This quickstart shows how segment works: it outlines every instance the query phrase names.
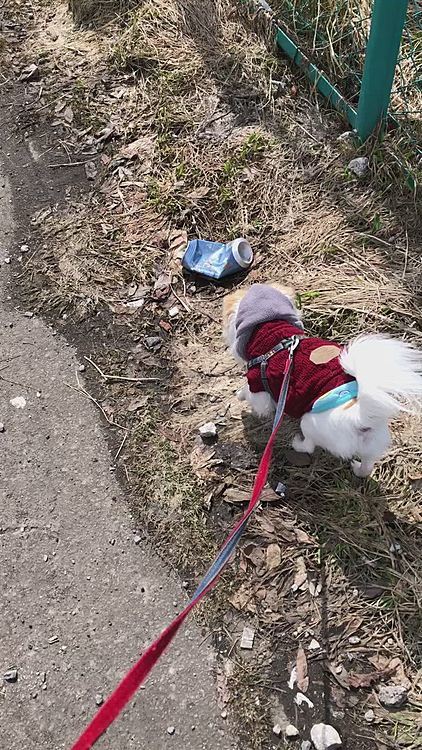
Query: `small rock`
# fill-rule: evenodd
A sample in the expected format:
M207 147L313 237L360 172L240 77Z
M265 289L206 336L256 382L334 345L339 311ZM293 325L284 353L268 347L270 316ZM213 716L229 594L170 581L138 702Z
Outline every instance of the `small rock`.
M21 244L20 250L22 253L26 253L29 252L29 246L27 244L23 244L22 246Z
M0 424L0 433L6 432L5 431L5 427L3 423L1 421Z
M275 734L278 738L282 733L282 728L280 724L278 723L274 725L272 730L274 735Z
M83 371L84 373L86 369L85 365L82 364L78 366L78 371L82 373Z
M23 396L18 396L11 399L10 400L11 405L18 409L23 409L26 405L26 400Z
M27 81L37 81L40 77L40 73L39 69L37 65L33 63L24 68L23 69L19 78L19 80L24 82Z
M350 636L348 640L351 645L356 645L360 643L361 641L360 637L356 636Z
M364 715L365 720L369 723L371 723L373 722L375 718L375 714L373 710L371 709L367 710Z
M28 311L24 312L24 317L31 318L35 317L34 316L34 313L31 311Z
M43 557L44 562L47 562L48 560L48 555L45 554Z
M226 710L223 710L220 715L221 715L222 720L223 719L227 719L227 715L228 715Z
M95 697L95 702L97 706L101 706L102 705L104 701L103 696L101 693L97 693Z
M355 143L356 139L356 131L346 131L344 132L338 136L337 141L341 142L352 143L350 144Z
M278 496L282 498L285 498L287 493L287 488L285 484L281 482L278 482L275 491Z
M301 750L311 750L311 742L307 740L301 743Z
M203 425L199 428L199 432L201 437L206 439L207 438L213 438L217 436L217 430L216 425L212 422L208 422Z
M146 337L144 342L146 347L148 350L157 351L162 347L163 343L161 337L157 336L150 336Z
M53 636L48 639L48 643L51 645L57 642L58 642L59 639L57 635L56 635L54 636Z
M316 750L334 750L334 749L342 746L341 738L335 728L330 725L320 723L314 725L311 730L311 739Z
M387 708L397 708L402 706L407 701L407 689L402 685L381 685L378 692L380 703Z
M316 639L312 639L308 647L309 650L311 651L315 651L320 649L320 645L318 641Z
M11 263L11 258L9 257L5 257L4 259L4 263L9 264Z
M178 306L174 306L170 308L168 312L170 318L174 318L178 316L180 310Z
M98 171L97 167L95 162L91 160L86 162L84 166L86 176L89 181L94 181L97 175ZM70 116L71 108L66 108L65 113L65 120L67 113L69 118ZM72 121L73 119L73 112L72 114Z
M143 538L139 535L135 535L134 538L134 542L137 546L138 545L141 543L142 539Z
M244 627L240 644L240 648L245 649L252 650L253 646L255 634L255 629L246 626Z
M171 726L167 727L167 733L170 735L174 735L175 731L175 727L174 726Z
M285 735L287 738L291 738L298 737L299 735L299 731L294 725L290 724L288 724L285 729Z
M8 682L9 683L13 683L17 682L18 676L18 670L15 668L10 668L4 673L3 677L4 681Z
M348 170L360 178L364 176L368 169L369 165L369 159L366 157L359 157L350 161L348 165Z

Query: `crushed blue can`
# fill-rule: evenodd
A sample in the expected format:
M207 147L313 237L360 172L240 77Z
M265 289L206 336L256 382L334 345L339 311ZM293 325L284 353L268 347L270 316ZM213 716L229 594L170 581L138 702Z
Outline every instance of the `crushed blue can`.
M198 239L189 241L187 248L182 260L182 264L184 268L192 272L218 280L230 275L243 271L250 267L253 259L253 254L252 249L248 242L243 238L238 238L228 243L221 243Z

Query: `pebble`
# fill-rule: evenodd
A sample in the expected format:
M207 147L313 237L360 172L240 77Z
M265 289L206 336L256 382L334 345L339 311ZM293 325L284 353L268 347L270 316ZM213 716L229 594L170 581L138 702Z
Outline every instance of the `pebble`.
M13 397L15 398L10 399L10 404L16 408L19 409L24 408L26 405L26 400L24 397L20 396Z
M5 432L5 428L3 423L1 421L0 424L0 433L1 433Z
M177 306L173 306L175 307L171 307L168 312L170 318L174 318L178 316L179 312L179 307Z
M208 422L203 425L199 428L199 432L202 438L209 438L216 437L217 433L217 429L215 423L211 422Z
M34 317L34 313L30 311L26 311L25 313L24 311L24 317L28 318L32 318Z
M320 645L318 641L316 639L312 639L308 647L309 650L311 651L315 651L320 649Z
M18 670L15 668L11 668L6 671L3 676L4 681L11 683L13 683L17 682L18 676Z
M381 685L378 692L380 703L387 708L396 708L401 706L407 701L407 689L402 685Z
M298 737L299 735L299 731L294 725L290 724L288 724L285 729L285 735L287 738L291 738Z
M360 643L361 641L360 637L356 636L350 636L348 640L351 645L356 645Z
M275 735L278 737L280 736L282 732L282 728L280 724L278 723L274 725L272 730L274 735Z
M141 543L142 539L142 537L138 535L137 535L135 536L134 537L134 542L137 546L138 545Z
M226 710L223 710L220 715L221 715L222 720L223 719L227 719L227 715L228 715Z
M364 715L365 721L368 721L366 722L371 723L373 722L375 718L375 714L373 710L371 709L367 710Z
M175 728L174 726L171 726L167 727L167 732L169 735L173 735L175 732Z
M359 157L350 161L348 165L348 169L358 177L363 177L367 171L369 166L369 159L366 157Z
M95 702L97 706L101 706L102 705L104 701L103 696L101 693L99 693L95 695Z
M311 732L311 739L316 750L333 750L336 748L341 747L342 743L340 736L335 728L330 725L320 723L313 725Z
M27 244L23 244L22 246L21 244L20 250L22 253L26 253L29 252L29 246Z
M145 345L149 350L153 350L157 351L162 347L163 343L162 339L158 336L149 336L145 338Z
M6 257L5 259L4 257L4 261L6 264L10 264L11 263L11 259L10 257Z
M86 368L84 364L82 364L78 366L78 371L81 372L85 372Z

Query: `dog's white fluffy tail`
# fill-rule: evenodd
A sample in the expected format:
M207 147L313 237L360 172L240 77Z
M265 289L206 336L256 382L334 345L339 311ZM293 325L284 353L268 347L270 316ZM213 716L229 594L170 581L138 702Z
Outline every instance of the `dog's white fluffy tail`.
M362 412L370 419L391 418L401 411L420 411L422 404L422 353L406 342L375 334L359 337L350 343L340 355L340 363L346 372L356 378L358 385L358 395L362 408Z

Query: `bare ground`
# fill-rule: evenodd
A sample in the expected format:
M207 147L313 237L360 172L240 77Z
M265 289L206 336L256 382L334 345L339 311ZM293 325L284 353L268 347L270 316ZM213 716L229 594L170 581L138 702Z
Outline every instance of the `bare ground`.
M418 197L408 192L388 160L388 145L367 144L371 170L359 182L345 168L357 151L336 139L345 127L310 91L298 73L273 53L249 16L225 2L144 2L129 14L87 30L75 28L64 4L34 5L35 17L26 19L21 56L10 70L17 79L25 63L38 63L41 80L23 83L28 105L17 122L52 169L87 171L87 192L69 195L68 206L43 210L33 217L35 251L25 263L21 278L28 300L77 341L87 360L90 388L117 443L119 470L132 491L134 510L192 588L240 511L233 490L248 491L268 430L247 415L233 396L243 376L224 351L220 333L220 307L225 288L182 276L178 255L187 235L226 239L246 234L256 253L248 281L284 280L295 285L308 331L345 340L359 331L383 330L420 341L420 221ZM219 589L200 614L221 647L221 668L217 678L222 705L238 706L237 721L249 748L281 746L270 731L275 722L296 724L305 740L314 721L328 721L338 727L347 749L420 747L420 483L421 479L420 422L406 419L396 427L394 448L368 481L359 484L346 466L321 453L306 467L286 450L290 426L286 426L270 481L288 484L288 500L263 505ZM314 710L296 706L287 683L292 665L306 653ZM376 688L381 681L405 683L410 690L406 708L393 714L380 707ZM197 438L197 427L210 418L219 426L218 443L205 448ZM257 628L252 653L239 651L239 636L246 622ZM4 57L10 60L20 29L6 27ZM60 147L62 156L49 163L49 149ZM369 707L376 713L372 726L363 719ZM46 124L53 130L43 143ZM312 637L320 648L309 651ZM159 382L135 382L149 376ZM127 304L141 298L138 308Z

